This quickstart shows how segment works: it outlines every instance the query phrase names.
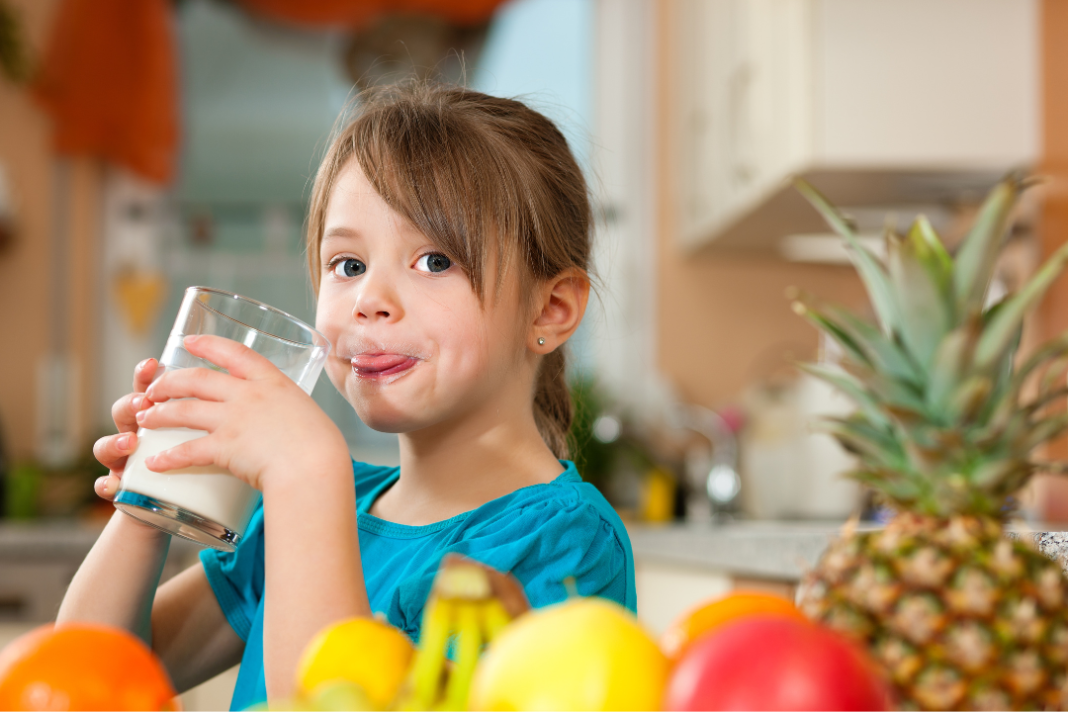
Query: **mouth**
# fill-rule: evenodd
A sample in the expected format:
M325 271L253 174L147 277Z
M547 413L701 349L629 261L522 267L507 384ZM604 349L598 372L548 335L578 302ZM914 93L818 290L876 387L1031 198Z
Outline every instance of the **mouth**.
M405 354L385 353L367 353L354 356L351 360L352 370L355 375L363 379L376 380L400 375L409 371L418 363L419 359Z

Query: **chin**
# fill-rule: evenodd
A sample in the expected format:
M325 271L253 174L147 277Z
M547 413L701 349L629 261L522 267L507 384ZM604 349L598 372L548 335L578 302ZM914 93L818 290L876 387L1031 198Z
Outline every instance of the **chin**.
M399 408L388 400L374 395L356 394L350 391L348 399L360 420L374 431L397 434L414 431L427 426L425 413L420 417L404 409Z

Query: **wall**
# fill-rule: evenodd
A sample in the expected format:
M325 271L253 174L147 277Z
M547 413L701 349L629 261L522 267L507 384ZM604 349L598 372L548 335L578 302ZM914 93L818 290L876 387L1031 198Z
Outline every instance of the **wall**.
M48 120L23 89L0 77L0 157L16 200L18 224L15 247L0 256L0 371L0 425L7 450L15 460L30 457L34 451L37 413L36 367L50 347L50 315L56 293L54 280L65 280L64 303L69 325L65 335L82 375L71 402L78 404L78 430L83 438L89 435L87 409L93 403L92 376L95 372L93 336L97 301L96 260L99 216L98 169L92 161L80 160L70 164L70 191L67 207L71 229L65 254L55 255L51 247L53 219L53 161L49 149ZM35 58L40 55L58 0L12 0L9 4L19 14Z
M1068 238L1068 94L1064 91L1068 83L1068 47L1063 40L1068 34L1068 4L1055 0L1044 0L1042 4L1042 29L1043 161L1040 169L1049 179L1046 189L1040 232L1043 256L1048 256ZM1051 338L1068 330L1068 277L1062 276L1054 285L1044 302L1040 313L1043 338ZM1044 503L1042 514L1049 521L1068 521L1068 482L1063 479L1042 478L1036 483L1039 500ZM1049 448L1048 456L1052 459L1068 459L1068 440L1063 439Z
M811 292L826 300L861 308L866 302L863 290L851 267L791 264L781 261L723 254L690 257L677 247L677 171L674 158L679 148L673 145L670 127L677 123L671 109L680 105L674 80L678 73L672 65L677 42L672 35L674 2L659 2L658 6L658 164L660 212L658 222L658 289L659 367L683 399L716 408L737 400L746 386L786 365L788 359L814 357L818 341L816 330L792 312L785 293L792 285Z

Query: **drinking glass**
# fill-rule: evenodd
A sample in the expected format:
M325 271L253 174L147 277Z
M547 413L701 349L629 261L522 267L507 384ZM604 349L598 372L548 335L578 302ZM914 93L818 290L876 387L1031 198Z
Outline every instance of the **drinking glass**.
M151 471L143 463L149 457L187 441L206 435L206 431L183 428L139 428L136 451L129 456L114 503L124 513L164 531L216 549L231 551L238 545L259 502L261 493L224 469L215 466L182 468L161 473ZM213 334L242 343L269 360L310 395L321 372L331 345L322 334L293 316L257 301L224 291L205 287L189 287L186 292L162 356L156 378L169 370L202 367L224 372L221 368L187 352L182 339L189 335Z

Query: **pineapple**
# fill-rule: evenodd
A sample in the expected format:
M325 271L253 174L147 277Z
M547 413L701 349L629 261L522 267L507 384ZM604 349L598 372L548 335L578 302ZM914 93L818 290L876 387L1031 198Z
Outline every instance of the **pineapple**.
M800 295L793 308L842 345L841 369L807 366L806 370L839 388L857 404L856 413L823 424L859 461L852 477L874 489L897 514L882 531L860 531L849 525L802 581L798 602L810 616L861 641L883 667L902 707L925 709L1063 709L1068 703L1068 581L1057 563L1004 532L1016 495L1036 470L1057 468L1031 459L1032 449L1068 430L1068 414L1049 412L1049 406L1068 392L1063 386L1068 359L1068 334L1045 344L1018 365L1014 360L1024 318L1068 262L1068 245L1058 250L1021 290L988 307L986 302L996 260L1015 201L1028 182L1014 174L990 193L955 257L951 257L925 217L918 218L904 236L888 228L885 264L858 242L851 223L810 186L799 181L797 186L843 237L868 292L879 324L874 325L846 311Z

